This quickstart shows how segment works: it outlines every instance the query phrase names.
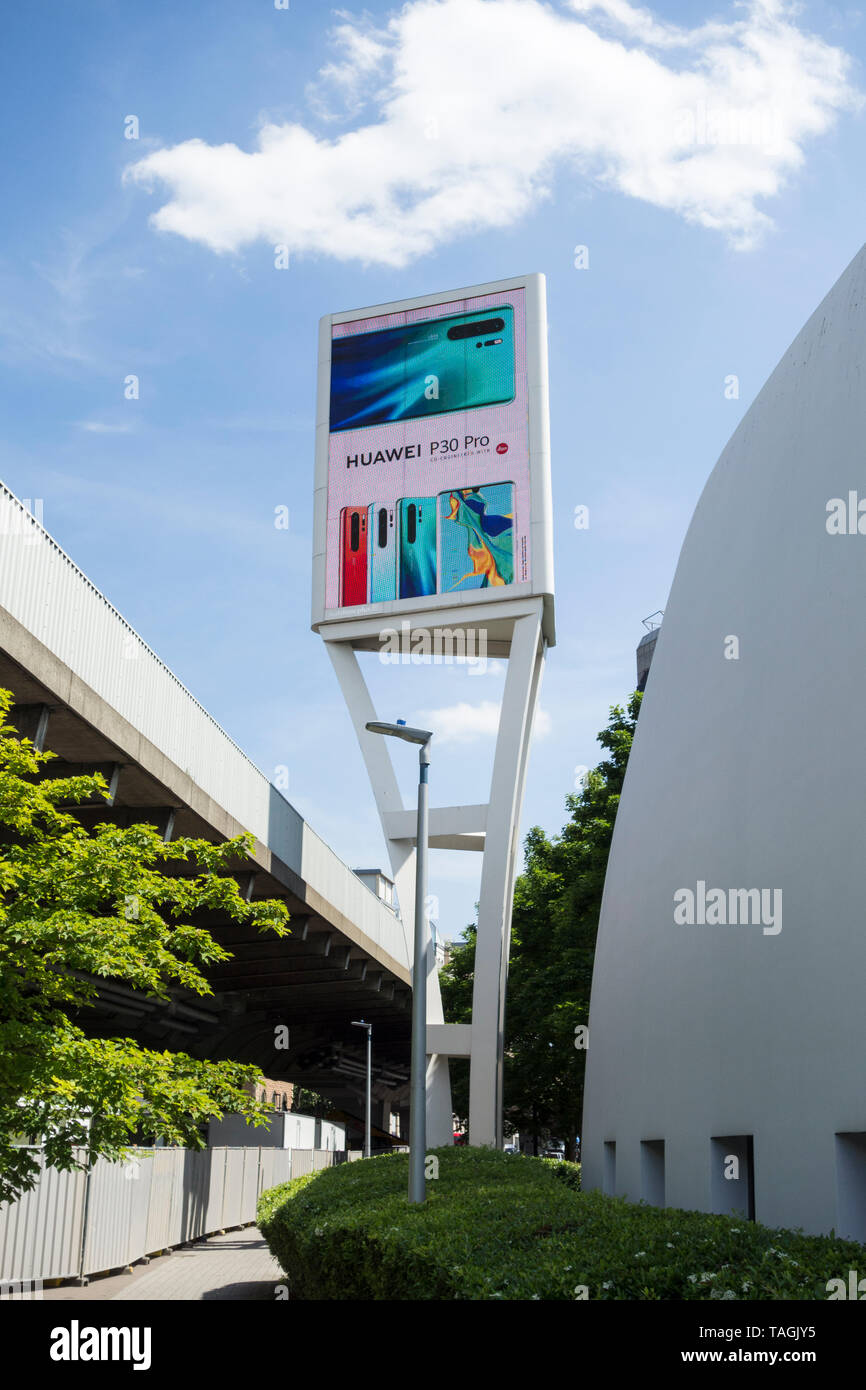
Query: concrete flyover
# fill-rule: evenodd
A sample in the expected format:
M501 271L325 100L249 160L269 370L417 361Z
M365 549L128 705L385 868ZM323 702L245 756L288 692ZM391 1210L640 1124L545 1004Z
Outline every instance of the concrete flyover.
M0 483L0 685L15 694L12 721L21 733L58 755L45 775L101 770L112 789L110 803L75 810L83 822L154 823L165 837L191 835L219 841L249 830L256 839L251 855L236 865L236 877L248 899L282 897L291 913L291 935L280 940L211 915L197 917L233 954L232 960L207 972L214 994L203 998L172 989L172 1003L162 1004L113 981L101 984L98 1006L81 1022L91 1032L135 1037L145 1045L186 1051L194 1056L254 1061L268 1077L288 1079L329 1094L345 1109L360 1114L365 1039L350 1021L362 1017L374 1023L374 1118L387 1127L388 1110L406 1106L412 988L409 949L403 921L355 876L218 725L12 494ZM289 1047L275 1049L276 1025L289 1026Z

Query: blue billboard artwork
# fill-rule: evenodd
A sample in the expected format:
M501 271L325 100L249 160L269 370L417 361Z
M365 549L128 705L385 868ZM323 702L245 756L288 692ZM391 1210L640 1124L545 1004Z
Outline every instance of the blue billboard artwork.
M454 592L512 584L514 577L514 486L510 481L482 487L453 489L439 494L441 592Z
M515 393L514 313L510 304L333 339L331 358L330 427L331 433L504 404L514 400Z

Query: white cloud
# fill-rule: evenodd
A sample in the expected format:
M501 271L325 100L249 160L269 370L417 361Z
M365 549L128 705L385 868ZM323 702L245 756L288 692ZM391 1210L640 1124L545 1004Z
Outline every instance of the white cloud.
M477 705L461 702L455 705L420 711L417 717L416 726L432 729L437 743L467 743L482 738L495 736L499 726L500 704L492 701L485 701ZM549 733L551 726L550 716L540 707L536 714L533 731L535 737L541 737Z
M619 191L724 233L738 249L752 246L772 223L760 204L778 193L803 162L805 143L831 129L839 112L861 104L850 80L851 60L844 51L799 28L788 0L747 0L730 19L681 29L621 0L571 0L557 8L536 0L412 0L379 30L342 12L333 40L337 56L321 70L314 108L326 112L329 91L356 115L365 99L376 108L369 119L331 140L298 123L262 125L254 151L194 139L149 153L126 170L128 180L167 187L170 197L151 218L155 226L226 253L258 240L345 260L401 266L459 236L512 225L551 193L556 176Z
M356 19L347 12L338 10L337 15L343 22L332 31L331 37L335 47L342 52L343 56L325 65L320 71L319 82L308 87L307 96L313 111L326 119L337 119L341 113L332 109L328 97L333 92L345 115L356 113L371 100L377 89L378 74L387 61L389 51L387 36L378 32L366 18Z

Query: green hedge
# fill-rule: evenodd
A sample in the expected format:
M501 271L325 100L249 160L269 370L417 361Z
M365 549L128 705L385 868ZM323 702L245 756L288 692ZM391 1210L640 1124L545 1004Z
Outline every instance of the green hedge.
M288 1277L292 1297L310 1300L665 1299L826 1300L826 1282L858 1268L866 1276L866 1248L854 1243L790 1231L774 1231L743 1219L654 1207L576 1190L579 1166L480 1149L449 1148L432 1151L439 1163L439 1179L428 1181L426 1204L408 1206L408 1155L402 1154L357 1161L304 1176L261 1194L257 1220L271 1250Z

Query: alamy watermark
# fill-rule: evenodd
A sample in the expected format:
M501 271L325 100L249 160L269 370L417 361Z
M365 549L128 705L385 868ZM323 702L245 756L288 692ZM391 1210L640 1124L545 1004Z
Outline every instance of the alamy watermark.
M762 926L764 935L778 935L782 929L782 889L707 888L704 880L698 880L695 889L681 888L674 891L674 925L699 925Z
M866 534L866 497L860 498L856 490L851 489L846 498L830 498L826 504L826 517L825 524L827 533L831 535L847 535Z
M784 137L784 126L779 108L766 106L736 107L725 105L712 105L699 101L693 107L681 107L674 113L672 133L674 143L681 148L694 147L722 147L751 146L769 150L779 149Z
M383 628L379 634L379 659L382 664L395 665L449 665L466 663L470 675L483 674L487 668L487 629L439 628L415 628L408 620L402 620L400 628Z
M41 1279L25 1280L0 1280L0 1301L19 1301L42 1300L44 1296L43 1291L43 1283Z
M857 1270L849 1270L847 1282L842 1278L835 1278L828 1280L825 1286L828 1296L828 1301L849 1300L866 1301L866 1278L859 1278Z
M21 505L0 509L0 535L13 535L22 536L25 545L36 545L40 539L43 522L43 498L24 498Z

